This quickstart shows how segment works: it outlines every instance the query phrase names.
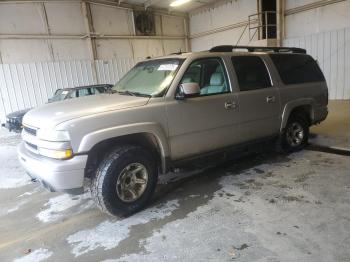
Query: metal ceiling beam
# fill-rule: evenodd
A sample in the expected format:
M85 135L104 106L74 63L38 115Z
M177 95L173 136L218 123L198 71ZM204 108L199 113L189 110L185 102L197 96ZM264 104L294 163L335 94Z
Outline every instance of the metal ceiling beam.
M1 36L0 34L0 39L84 39L88 38L97 39L150 39L165 40L180 39L184 39L187 37L185 36L169 36L165 35L161 36L145 36L123 35L99 35L91 34L90 36L86 34L84 35L57 35L37 34L2 34Z
M347 0L322 0L320 1L315 2L308 4L302 5L285 11L285 16L286 16L302 12L325 6L332 4L333 4L346 1Z
M0 5L3 4L29 3L51 3L55 2L58 3L63 2L67 3L78 2L84 2L94 4L104 5L107 6L121 9L134 10L140 10L140 11L145 9L145 5L141 4L130 4L125 1L127 0L114 0L116 1L110 0L0 0ZM184 17L188 17L188 14L183 12L178 12L172 11L170 15L168 9L160 8L155 8L151 6L148 8L152 8L152 12L162 15L167 16Z
M145 5L143 4L130 4L124 1L119 4L117 2L109 0L81 0L87 2L88 2L92 4L96 4L119 8L132 10L141 11L145 10ZM156 14L158 14L167 16L184 17L188 17L188 13L178 12L174 12L174 11L169 14L168 9L160 8L155 8L152 6L150 6L146 9L152 9L150 10ZM154 0L152 1L156 1L158 0ZM151 4L154 5L154 4L155 3Z
M144 7L146 11L149 7L150 7L160 2L160 0L148 0L144 2Z

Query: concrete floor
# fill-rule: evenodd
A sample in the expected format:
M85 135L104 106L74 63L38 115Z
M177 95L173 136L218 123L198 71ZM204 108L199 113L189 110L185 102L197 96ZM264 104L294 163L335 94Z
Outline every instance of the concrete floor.
M268 153L247 157L214 169L196 174L169 175L163 179L152 205L143 211L129 218L121 219L109 217L94 207L88 192L80 197L47 192L35 184L30 183L17 163L15 149L20 137L1 132L0 146L0 261L204 261L350 261L350 165L349 156L320 152L311 147L307 150L286 156ZM350 149L350 102L335 102L330 105L330 116L325 123L312 129L312 143Z

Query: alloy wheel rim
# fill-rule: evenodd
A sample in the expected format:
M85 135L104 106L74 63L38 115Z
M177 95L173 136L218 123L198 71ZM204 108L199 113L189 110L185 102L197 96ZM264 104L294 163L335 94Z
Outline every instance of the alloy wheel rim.
M124 168L118 178L116 186L116 191L118 196L122 201L127 202L133 202L140 198L144 192L147 186L148 180L148 173L147 169L143 164L139 163L131 163Z
M288 144L293 147L295 147L301 145L303 141L304 137L304 130L301 124L297 122L295 122L291 124L287 130L286 135Z

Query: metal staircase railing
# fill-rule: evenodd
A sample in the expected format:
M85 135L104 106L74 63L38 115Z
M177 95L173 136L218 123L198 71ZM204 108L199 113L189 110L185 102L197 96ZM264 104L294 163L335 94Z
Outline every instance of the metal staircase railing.
M260 12L248 16L249 38L250 41L252 41L257 33L258 36L258 40L267 39L271 39L276 38L277 25L276 22L276 11L263 11L265 12Z

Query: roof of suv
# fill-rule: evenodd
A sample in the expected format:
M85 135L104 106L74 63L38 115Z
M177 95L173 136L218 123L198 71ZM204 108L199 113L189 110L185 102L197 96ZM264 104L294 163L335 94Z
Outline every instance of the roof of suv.
M192 56L202 56L218 54L223 55L247 55L251 53L256 54L286 53L289 54L306 54L306 50L301 48L291 47L270 47L248 46L241 46L223 45L221 46L217 46L210 49L211 50L196 52L183 52L175 53L165 56L152 58L151 60L176 58L181 59L185 59Z

